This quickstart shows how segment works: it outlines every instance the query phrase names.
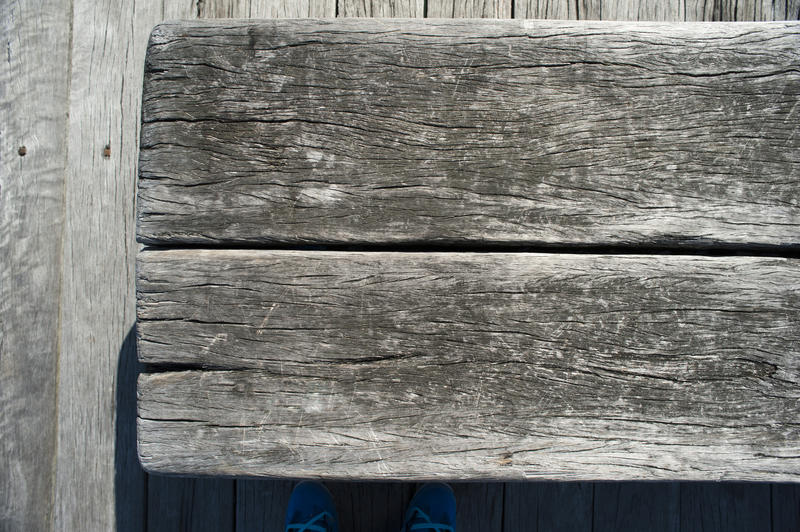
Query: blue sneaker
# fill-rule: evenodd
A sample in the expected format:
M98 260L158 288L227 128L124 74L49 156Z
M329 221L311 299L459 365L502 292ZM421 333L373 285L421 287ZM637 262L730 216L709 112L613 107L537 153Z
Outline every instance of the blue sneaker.
M428 483L418 490L409 505L401 532L421 531L438 532L455 532L456 522L456 502L453 490L445 483Z
M329 491L320 482L302 481L293 489L288 505L285 523L285 532L338 532L338 520L333 499Z

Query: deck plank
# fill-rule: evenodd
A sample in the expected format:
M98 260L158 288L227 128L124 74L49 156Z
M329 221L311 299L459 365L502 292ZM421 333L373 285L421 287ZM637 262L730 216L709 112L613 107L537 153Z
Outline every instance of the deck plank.
M0 3L3 50L0 65L0 259L0 530L47 530L52 528L52 499L57 416L56 404L61 236L64 217L64 168L66 164L69 68L69 3L52 0L21 0Z
M116 427L123 418L116 388L133 378L119 373L131 369L124 357L131 354L126 340L135 322L134 259L137 249L134 232L134 206L142 76L147 37L152 27L165 18L184 18L194 16L194 6L184 0L164 0L141 2L109 0L76 0L68 5L72 8L70 63L68 150L64 205L65 223L61 253L60 335L57 470L54 498L54 530L145 530L146 482L143 470L128 459L134 451L125 437L127 427ZM49 55L59 50L49 45Z
M599 482L594 485L593 532L635 532L646 530L653 532L680 532L681 518L682 513L679 483L616 482ZM697 522L691 522L693 527Z
M503 513L504 519L503 530L507 532L518 531L541 532L555 531L564 532L592 532L593 484L588 482L510 482L505 484Z
M147 502L148 532L235 532L235 481L230 479L208 478L177 478L154 475L149 475L148 480L148 498Z
M790 532L800 530L800 483L795 483L791 484L771 484L772 524L772 532Z
M680 530L701 530L705 532L743 532L767 529L766 523L771 523L771 490L768 484L694 482L685 482L680 485Z
M217 18L242 18L246 19L275 18L327 18L334 17L336 13L336 0L293 0L289 1L275 0L204 0L197 3L197 17L210 19Z
M512 17L512 6L513 0L427 0L427 16L430 18L481 18L508 19Z
M503 532L504 484L495 482L460 482L451 484L456 498L457 510L457 524L456 529L460 532Z
M236 479L236 532L271 532L283 530L284 522L289 499L293 488L296 482L288 480L256 479Z
M488 21L480 26L464 21L277 21L162 25L154 31L149 52L144 101L139 190L139 239L152 244L398 243L707 246L798 245L800 161L792 156L800 147L794 119L800 87L800 26L791 23L690 25L520 21ZM328 64L335 54L338 68L311 68L316 64ZM645 44L631 48L630 38Z
M341 17L381 17L404 18L422 18L424 15L425 0L339 0L339 13Z
M408 503L413 495L416 487L413 483L395 482L327 482L326 485L332 493L338 511L340 522L340 530L384 530L389 531L400 530Z
M509 478L795 479L800 469L797 453L798 363L796 345L800 345L797 300L800 266L796 260L766 257L630 256L500 253L411 253L180 249L142 252L139 264L139 355L145 363L220 369L144 375L139 382L140 457L154 471L340 478ZM447 412L432 430L429 417Z

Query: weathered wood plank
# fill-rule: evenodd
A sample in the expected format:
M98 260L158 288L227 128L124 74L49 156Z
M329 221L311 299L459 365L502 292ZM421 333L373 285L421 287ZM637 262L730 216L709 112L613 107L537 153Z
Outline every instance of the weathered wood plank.
M789 259L740 257L308 252L233 250L143 251L139 265L139 355L146 363L254 369L239 371L190 371L142 376L139 388L139 450L143 464L154 471L343 478L683 478L796 479L799 471L798 446L799 311L800 263Z
M504 521L503 530L508 532L524 530L534 532L556 531L561 532L592 532L592 524L593 484L580 482L510 482L505 484L503 517Z
M514 14L515 18L535 18L583 20L638 21L667 21L680 22L703 21L752 21L795 20L800 19L800 2L795 0L729 0L712 2L700 0L516 0Z
M52 499L56 442L56 400L58 332L58 303L66 153L69 65L69 5L59 1L22 0L14 2L0 2L0 25L2 29L3 59L0 63L0 242L0 530L48 530L52 528Z
M293 0L289 1L275 0L202 0L197 3L197 12L198 18L321 18L334 17L336 13L336 0Z
M800 30L792 23L682 25L508 21L487 21L480 25L463 21L336 21L211 22L159 26L152 35L146 77L140 167L139 239L146 243L479 242L687 245L797 244L800 224L800 135L796 135L800 73Z
M149 31L164 18L187 18L195 15L196 3L184 0L161 0L142 2L111 0L75 0L69 3L72 14L70 64L68 153L66 177L61 290L57 468L54 515L54 530L145 530L147 493L144 473L135 461L128 460L130 442L122 438L127 427L119 427L117 386L130 377L119 374L128 364L119 358L129 351L125 340L135 321L134 258L137 250L133 220L143 64ZM55 48L49 43L48 54L53 55ZM35 66L42 72L43 61Z
M513 0L427 0L427 16L431 18L485 18L504 19L511 18L512 14L512 6Z
M425 0L339 0L339 14L343 17L384 17L407 18L421 18L425 14L424 10Z
M565 20L577 20L579 11L579 2L572 0L515 0L514 7L514 14L515 18L524 19L542 19Z

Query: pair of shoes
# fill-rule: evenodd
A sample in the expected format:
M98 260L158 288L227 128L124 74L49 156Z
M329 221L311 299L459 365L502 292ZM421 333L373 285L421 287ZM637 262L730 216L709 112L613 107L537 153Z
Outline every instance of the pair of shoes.
M338 520L333 499L329 491L319 482L304 481L298 484L292 493L288 506L285 523L285 532L339 532ZM456 501L452 490L448 485L441 483L429 483L420 488L412 499L407 510L401 532L423 531L434 532L455 532L456 516Z

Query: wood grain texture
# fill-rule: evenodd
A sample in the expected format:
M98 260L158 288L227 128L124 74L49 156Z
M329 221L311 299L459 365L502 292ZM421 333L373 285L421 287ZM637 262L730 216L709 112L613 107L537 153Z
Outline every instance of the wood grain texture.
M426 1L422 0L339 0L339 14L343 17L384 17L407 18L420 18L425 15L424 6Z
M336 0L294 0L290 1L270 0L198 0L197 5L197 18L319 18L334 17L336 13Z
M67 91L69 75L68 52L69 37L68 6L61 1L0 2L3 51L0 68L0 530L49 530L52 526L52 493L54 482L54 455L56 447L56 399L58 332L58 301L66 155Z
M798 298L800 264L790 259L736 257L307 252L236 250L143 251L138 267L139 356L145 363L217 368L221 371L181 371L141 376L139 384L139 452L144 467L163 472L347 478L527 478L796 479L798 474Z
M797 244L800 224L798 101L800 90L800 32L794 23L675 25L528 21L487 21L479 26L465 21L338 21L207 22L159 26L152 35L146 71L139 183L139 239L148 243L293 243L504 242L542 244L710 245Z
M144 471L135 462L119 458L134 449L118 447L117 388L125 340L135 320L134 259L137 249L134 233L134 201L143 63L148 35L153 26L165 18L185 18L195 15L195 3L182 0L163 0L140 2L109 0L73 0L72 9L71 72L63 254L59 379L57 468L54 509L54 530L145 530L147 497Z
M515 0L514 11L514 18L627 21L660 21L683 22L706 21L776 21L800 19L800 0L728 0L720 1L686 0Z
M482 18L505 19L511 18L512 14L512 6L513 0L427 0L427 16L431 18Z

